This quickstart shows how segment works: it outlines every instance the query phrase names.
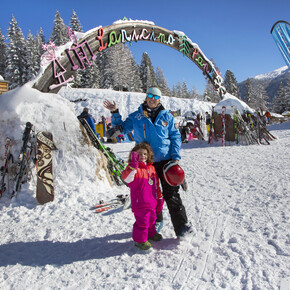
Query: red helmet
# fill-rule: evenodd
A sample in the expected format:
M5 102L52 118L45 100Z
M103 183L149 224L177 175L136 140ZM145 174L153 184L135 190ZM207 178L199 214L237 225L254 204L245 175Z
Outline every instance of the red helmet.
M163 170L163 174L166 181L169 185L173 186L177 186L183 183L185 176L183 169L182 169L176 161L170 161L164 165Z

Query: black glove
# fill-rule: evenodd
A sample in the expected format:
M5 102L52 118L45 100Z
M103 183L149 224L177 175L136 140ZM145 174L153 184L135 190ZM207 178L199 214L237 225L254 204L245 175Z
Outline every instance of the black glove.
M157 215L157 219L156 222L159 222L163 221L163 215L161 210L161 213Z
M183 183L181 185L182 189L185 191L189 190L188 189L188 185L186 179L184 179Z
M112 139L110 138L114 138L121 134L123 131L123 127L121 125L117 125L107 131L106 133L106 137Z

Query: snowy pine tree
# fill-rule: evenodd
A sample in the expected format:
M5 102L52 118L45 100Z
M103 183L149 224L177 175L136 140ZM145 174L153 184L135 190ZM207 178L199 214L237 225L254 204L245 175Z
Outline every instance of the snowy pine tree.
M113 88L111 75L106 73L105 70L106 67L108 62L108 57L107 57L109 52L108 49L106 50L104 50L97 54L96 62L97 62L100 72L100 88L105 88L103 89L112 88L112 86Z
M174 85L172 86L171 95L173 97L177 97L178 94L176 85Z
M181 87L181 91L180 98L190 98L190 93L189 93L187 85L184 79L183 79Z
M4 35L3 37L2 33L0 28L0 75L4 78L5 78L6 62L6 56L7 44L6 46Z
M73 10L70 20L69 26L70 26L73 31L79 32L83 32L82 26L74 10Z
M145 51L142 56L140 67L140 74L142 82L142 86L143 92L146 92L147 88L154 86L157 86L157 83L155 74L153 66L149 56Z
M126 45L120 43L108 48L105 52L105 58L104 67L102 72L105 76L105 83L101 84L106 88L111 88L115 90L126 91L132 89L132 75L132 56L130 51Z
M129 91L138 92L142 92L142 82L140 76L140 68L137 64L135 59L131 51L128 51L129 57L128 65L131 67L131 74L129 80ZM128 47L127 49L129 50Z
M38 31L35 38L36 52L36 57L38 65L38 69L39 71L41 61L41 57L44 52L43 47L43 46L45 43L45 39L44 34L42 29L41 27L39 33Z
M98 67L96 63L94 61L91 66L87 65L86 64L86 68L83 72L81 80L81 87L84 88L100 88L100 75Z
M68 32L67 28L62 19L59 12L57 11L55 15L55 17L53 29L49 40L53 42L54 42L55 45L58 46L62 45L68 42L69 40Z
M211 102L211 98L210 91L211 91L210 84L207 84L204 91L203 96L203 100L206 102Z
M172 96L177 98L181 98L182 94L182 86L179 81L178 83L177 81L176 85L173 85L172 92Z
M282 82L280 82L280 84L279 89L277 93L274 97L272 106L272 110L277 113L281 114L282 113L286 110L286 96L285 87L284 87Z
M10 83L10 88L12 89L23 84L27 81L27 64L26 53L24 53L26 50L26 41L23 34L21 29L18 24L14 16L13 15L10 23L9 23L7 39L8 39L7 53L6 64L6 72L5 74L6 78Z
M290 111L290 76L288 76L285 89L285 111Z
M171 92L168 86L168 83L161 68L159 67L157 67L156 70L156 77L157 85L161 91L162 93L162 95L169 96L171 96Z
M216 90L215 91L213 86L211 82L208 82L206 85L205 90L203 96L204 101L212 102L214 103L218 103L220 101L220 97Z
M268 101L269 97L267 96L266 91L263 85L259 83L255 89L253 98L251 100L248 104L250 107L256 109L256 110L261 109L264 111L268 109Z
M39 33L38 31L36 35L37 37L40 41L38 41L42 44L46 43L45 42L45 38L44 33L42 28L40 27Z
M27 43L26 58L28 67L27 68L26 76L27 80L30 80L37 75L38 72L40 67L39 57L37 44L36 40L33 36L29 30L29 33L27 39Z
M225 74L224 81L224 85L228 93L229 93L237 97L238 98L240 98L240 94L238 84L234 75L230 70L227 70Z
M193 86L192 87L190 91L190 98L193 99L201 100L201 97L197 89Z
M244 101L250 106L251 103L254 102L254 92L252 80L249 77L246 82L245 97Z

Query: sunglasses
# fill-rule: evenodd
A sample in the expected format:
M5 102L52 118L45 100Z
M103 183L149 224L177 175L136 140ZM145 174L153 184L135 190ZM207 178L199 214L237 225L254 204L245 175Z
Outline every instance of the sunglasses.
M147 97L151 99L152 98L154 98L156 100L160 99L160 96L151 94L150 92L148 95L147 93Z

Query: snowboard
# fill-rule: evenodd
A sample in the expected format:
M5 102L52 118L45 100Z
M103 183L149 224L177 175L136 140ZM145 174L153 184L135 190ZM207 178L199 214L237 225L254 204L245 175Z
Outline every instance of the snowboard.
M36 196L37 200L40 204L44 204L50 202L54 200L53 172L52 167L52 151L57 149L53 142L53 135L49 132L39 132L36 137L37 141L37 162L36 160L37 177Z

